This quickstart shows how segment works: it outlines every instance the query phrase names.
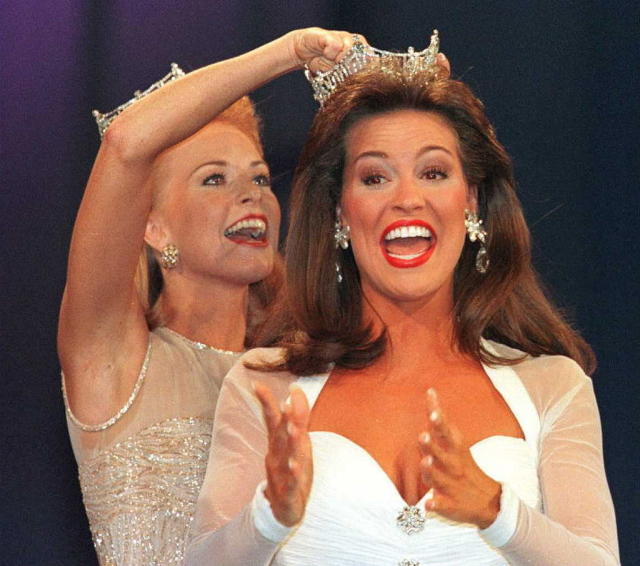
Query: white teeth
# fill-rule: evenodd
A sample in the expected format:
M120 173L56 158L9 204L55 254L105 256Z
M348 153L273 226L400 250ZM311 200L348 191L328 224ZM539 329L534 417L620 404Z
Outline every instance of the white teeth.
M262 219L256 218L250 218L237 222L225 230L225 236L229 236L245 228L254 229L258 232L257 236L261 236L266 230L266 223Z
M392 254L394 253L387 252L389 256L395 258L405 260L411 260L423 255L424 255L424 251L419 253L407 255Z
M430 239L432 238L432 233L426 227L415 225L405 226L393 229L385 235L385 241L388 241L400 238L407 238L420 237Z

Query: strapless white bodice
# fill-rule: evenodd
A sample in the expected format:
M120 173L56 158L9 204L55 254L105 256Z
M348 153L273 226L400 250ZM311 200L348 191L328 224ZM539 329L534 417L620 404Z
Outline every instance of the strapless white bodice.
M458 566L463 563L481 566L509 566L504 558L480 537L477 527L449 521L434 513L424 513L424 498L414 506L410 506L403 500L392 481L367 451L347 438L331 432L311 432L314 462L314 483L303 522L276 555L273 564L279 566L299 565L314 566L349 566L366 564L370 566ZM478 465L495 480L508 483L513 491L531 507L539 508L540 500L535 453L525 440L495 435L472 446L471 452Z

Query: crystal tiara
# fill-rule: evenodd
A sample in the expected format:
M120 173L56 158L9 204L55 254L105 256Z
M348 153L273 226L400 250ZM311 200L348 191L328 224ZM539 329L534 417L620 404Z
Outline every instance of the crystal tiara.
M185 75L184 71L176 63L172 63L170 72L166 75L143 91L138 90L134 93L134 97L111 111L104 114L95 109L92 113L98 126L100 137L102 138L112 121L127 108L151 93L161 88L167 84Z
M381 50L362 43L359 35L354 35L354 44L341 61L325 72L312 73L309 69L305 69L305 76L312 86L314 93L314 98L322 107L340 85L350 76L356 74L365 68L376 65L383 71L406 74L410 76L418 72L432 67L436 64L436 60L439 50L439 38L438 31L434 30L431 36L429 47L417 53L412 46L405 53L398 53Z

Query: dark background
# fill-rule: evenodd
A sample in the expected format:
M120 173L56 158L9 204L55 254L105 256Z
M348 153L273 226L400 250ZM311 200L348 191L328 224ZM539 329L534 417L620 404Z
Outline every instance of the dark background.
M601 363L594 378L603 424L607 471L617 511L623 565L640 564L638 541L637 449L639 317L638 292L639 225L638 76L640 72L640 11L637 2L505 1L265 2L200 0L164 1L0 0L0 214L2 342L0 489L0 563L11 565L83 565L95 563L65 425L55 348L57 310L64 283L66 256L74 217L99 141L90 110L109 110L166 73L173 60L187 70L246 51L293 28L313 25L361 32L376 46L389 49L424 48L433 27L440 30L443 49L451 60L455 75L469 83L484 101L500 137L514 158L521 196L534 238L536 264L557 300L594 347ZM253 97L266 121L265 141L278 192L285 204L290 173L316 106L300 72L260 89Z

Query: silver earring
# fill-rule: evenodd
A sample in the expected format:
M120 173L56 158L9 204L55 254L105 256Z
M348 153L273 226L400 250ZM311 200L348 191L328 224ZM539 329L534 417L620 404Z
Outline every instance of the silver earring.
M177 265L179 258L180 253L178 248L172 244L167 244L162 250L160 256L161 265L167 270L174 269Z
M472 242L480 241L480 247L477 253L475 261L475 266L477 271L482 274L486 273L490 263L488 253L485 245L487 234L486 230L482 227L483 221L478 217L477 213L469 210L465 210L465 225L469 241Z
M341 248L344 250L348 249L349 245L350 226L343 226L338 218L335 223L334 228L334 235L335 247L336 249ZM342 270L338 258L335 264L337 282L340 284L343 280Z
M336 250L339 247L345 250L349 248L350 228L348 225L344 226L340 223L340 220L336 220L334 227L334 237Z

